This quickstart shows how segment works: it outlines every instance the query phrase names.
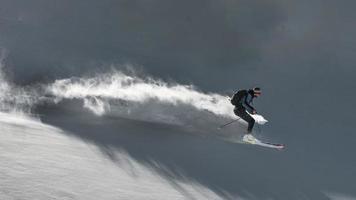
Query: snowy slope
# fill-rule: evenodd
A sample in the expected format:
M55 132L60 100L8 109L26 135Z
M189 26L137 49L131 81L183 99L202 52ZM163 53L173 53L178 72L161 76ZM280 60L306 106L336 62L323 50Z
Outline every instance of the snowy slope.
M124 152L117 151L115 156L121 161L115 164L98 150L94 145L66 135L61 129L41 123L41 122L21 115L0 113L0 120L0 191L0 199L35 199L39 200L56 199L81 199L85 200L108 199L163 199L222 199L217 194L202 186L190 180L182 181L167 180L152 169L141 164L131 158Z

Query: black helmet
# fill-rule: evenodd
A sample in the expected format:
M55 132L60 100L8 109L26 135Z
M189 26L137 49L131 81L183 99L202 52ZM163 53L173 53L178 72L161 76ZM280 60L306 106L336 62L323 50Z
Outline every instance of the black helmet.
M254 93L261 93L261 88L257 87L254 87L253 90Z

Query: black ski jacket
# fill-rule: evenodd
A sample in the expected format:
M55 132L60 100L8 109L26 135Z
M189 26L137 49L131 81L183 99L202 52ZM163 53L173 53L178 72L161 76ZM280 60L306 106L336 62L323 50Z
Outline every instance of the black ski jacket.
M253 106L251 105L253 102L254 97L254 93L253 90L245 90L244 93L243 99L242 97L239 103L236 107L242 106L244 108L249 112L251 113L255 110Z

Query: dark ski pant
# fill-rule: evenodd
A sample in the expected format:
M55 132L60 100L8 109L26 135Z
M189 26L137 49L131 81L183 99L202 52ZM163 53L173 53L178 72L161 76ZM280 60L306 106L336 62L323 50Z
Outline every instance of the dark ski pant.
M246 121L248 123L248 127L247 132L250 133L251 133L254 125L255 124L255 120L247 113L245 108L241 107L235 107L234 112L234 113L242 119Z

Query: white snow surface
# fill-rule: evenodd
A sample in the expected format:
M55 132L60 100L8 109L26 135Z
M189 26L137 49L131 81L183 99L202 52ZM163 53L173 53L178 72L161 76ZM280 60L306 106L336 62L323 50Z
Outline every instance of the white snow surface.
M119 158L119 162L114 162L100 152L98 148L94 145L68 135L62 130L23 115L0 113L0 199L5 200L34 199L38 200L59 199L105 200L118 199L139 200L143 199L147 200L204 199L224 199L216 193L192 180L181 178L172 180L159 174L156 170L133 159L123 151L117 150L115 155Z

